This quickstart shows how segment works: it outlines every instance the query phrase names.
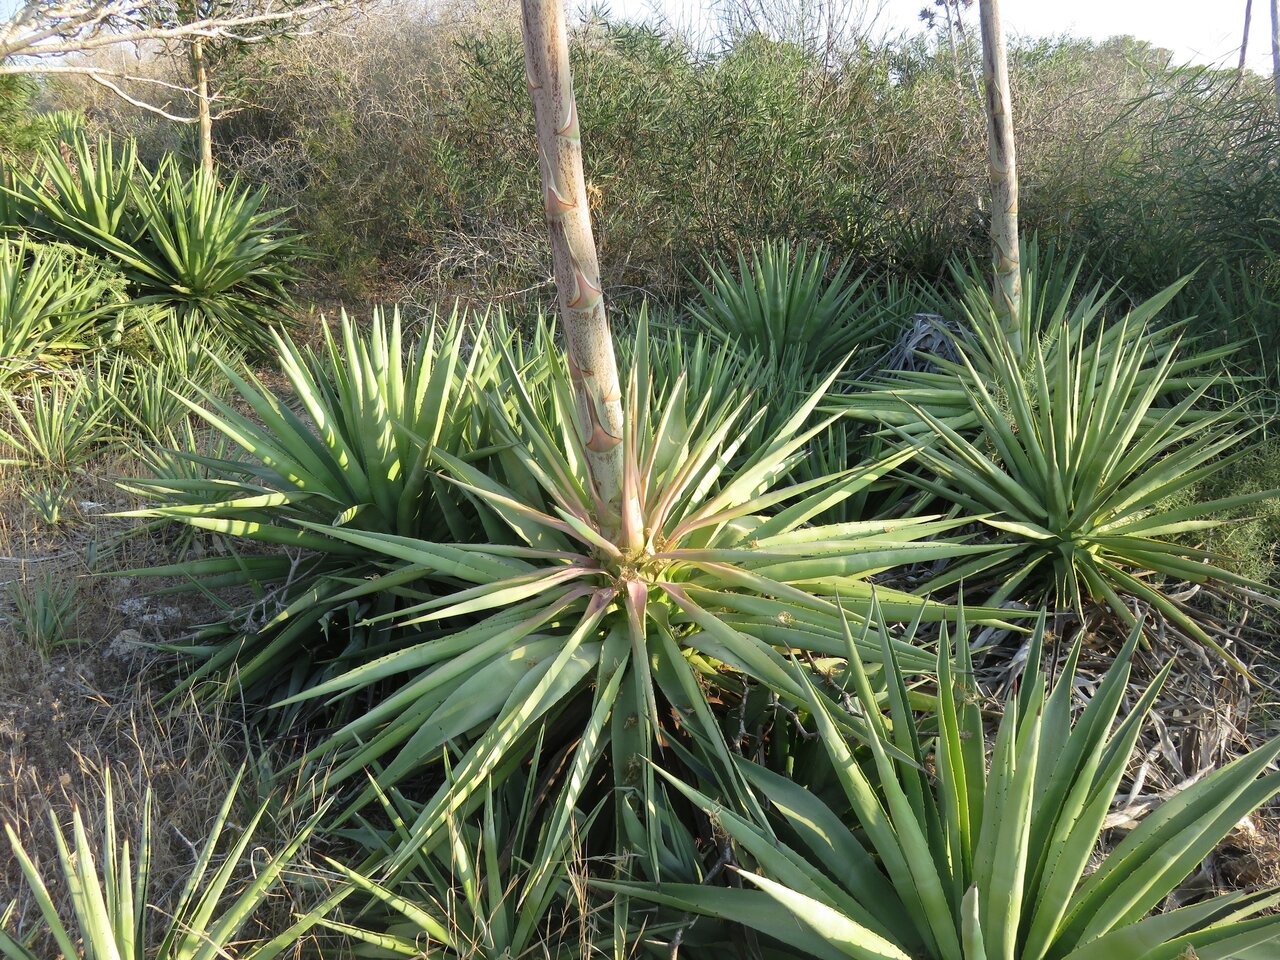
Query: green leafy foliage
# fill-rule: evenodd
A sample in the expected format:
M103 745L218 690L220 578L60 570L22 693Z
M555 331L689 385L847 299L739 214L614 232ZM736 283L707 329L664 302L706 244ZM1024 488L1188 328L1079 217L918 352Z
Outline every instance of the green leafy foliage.
M1266 770L1280 753L1279 740L1233 762L1165 801L1095 862L1104 823L1144 722L1171 668L1169 663L1122 718L1137 628L1082 712L1073 710L1078 644L1051 690L1039 666L1044 634L1043 620L1036 630L1020 691L1008 700L994 737L989 737L973 684L968 642L961 631L954 661L947 642L939 650L937 714L923 722L915 715L897 653L885 643L887 707L874 690L850 635L846 638L855 700L870 729L868 757L856 757L824 699L810 685L808 705L838 782L838 802L823 799L784 777L740 758L742 775L773 809L769 821L752 821L687 785L676 785L733 839L750 866L740 870L743 888L602 883L607 889L755 928L796 956L866 960L1046 960L1155 960L1191 956L1226 960L1280 940L1279 888L1233 893L1158 913L1161 903L1243 817L1280 792L1280 774Z
M528 349L479 333L470 361L461 362L462 327L457 322L427 333L414 354L401 358L395 325L360 339L349 323L318 359L281 340L281 359L306 420L248 381L231 379L261 425L221 403L208 403L200 415L248 456L216 465L221 476L137 484L166 503L144 512L238 539L294 547L301 555L228 556L146 573L183 573L204 588L245 584L261 591L262 629L205 634L192 649L208 656L197 677L236 667L242 684L287 680L289 707L323 699L350 717L307 755L338 751L329 783L338 785L374 763L383 789L435 760L447 742L471 744L457 765L456 788L442 790L423 812L424 830L436 830L494 773L524 755L533 732L552 717L576 715L595 689L619 686L610 723L610 750L616 782L628 792L652 785L643 762L655 741L692 727L726 759L713 700L736 699L740 674L796 697L795 668L777 648L829 653L841 648L837 596L856 617L871 600L871 577L895 566L966 555L977 549L943 538L962 521L932 517L811 525L812 516L858 493L909 458L910 452L801 482L786 479L827 422L809 423L823 387L793 405L773 435L751 451L743 447L763 409L747 417L748 398L711 389L693 396L687 377L649 367L653 349L642 327L628 393L626 518L609 516L591 494L566 365L546 326ZM897 618L920 614L921 600L881 586L882 603ZM314 634L331 622L332 647L316 646ZM925 603L930 619L948 615L945 606ZM346 809L352 811L375 796L372 786Z
M113 314L124 300L121 278L100 261L62 246L36 244L26 239L0 240L0 386L66 365L68 360L96 345L112 324Z
M0 464L29 467L57 474L65 474L79 469L117 435L117 429L110 419L108 408L100 402L88 379L79 374L35 384L24 394L0 393L0 400L8 414L7 422L0 426L0 446L9 448L0 459Z
M342 541L324 532L341 528L430 540L471 537L477 527L461 497L435 474L437 449L469 459L488 444L487 414L474 389L493 375L488 333L476 328L477 344L468 356L468 318L459 312L442 324L430 326L406 349L400 316L375 315L365 331L345 315L317 348L299 346L285 336L277 340L279 364L297 406L292 407L250 374L243 377L219 361L220 370L251 415L203 390L204 405L186 403L232 450L208 456L190 433L186 449L162 459L157 479L135 481L136 491L165 505L142 512L149 517L175 520L242 544L226 555L139 572L181 577L185 589L250 588L251 600L196 637L189 650L204 660L190 679L194 683L234 667L239 685L257 696L279 696L303 690L390 643L395 633L386 625L360 626L409 604L397 594L413 578L406 578L383 591L353 592L353 584L382 571L383 551Z
M592 496L567 366L546 331L534 346L532 360L546 372L532 380L511 351L502 351L502 382L483 396L493 412L500 448L487 471L437 448L433 455L446 477L476 503L488 542L442 543L347 527L302 526L360 549L382 552L389 572L349 590L352 598L416 580L440 584L384 619L423 631L410 644L296 695L291 702L320 698L342 701L394 679L391 691L312 751L339 750L334 784L377 762L379 785L394 784L461 737L471 744L456 767L456 785L439 790L419 820L422 833L437 831L487 778L524 755L537 728L554 718L580 715L593 690L619 686L610 719L610 754L620 799L638 794L650 810L653 781L646 763L654 743L695 733L724 766L728 752L715 703L731 704L741 693L742 676L791 698L799 694L794 665L777 648L819 653L835 650L840 635L837 596L854 617L865 611L872 595L871 576L895 566L969 554L975 549L942 537L961 522L930 517L816 526L806 522L829 504L851 496L909 457L909 451L814 480L790 483L786 475L823 424L803 427L823 395L822 387L796 405L775 436L728 468L751 426L742 416L745 402L719 407L689 394L683 376L661 393L654 391L643 330L628 388L623 517L613 516ZM881 586L885 607L894 617L945 617L948 609ZM353 803L368 802L372 787Z
M133 140L116 141L104 135L93 139L83 135L74 138L68 147L52 142L43 145L36 162L29 167L12 171L12 181L5 190L12 219L7 227L24 229L89 249L117 240L128 244L137 239L137 228L130 211L135 179L141 179L144 193L153 185L153 178L140 166Z
M831 406L853 418L918 434L932 432L921 411L968 435L981 428L971 408L969 394L980 387L1000 387L1007 363L1000 353L1005 337L985 265L971 259L950 263L956 291L944 299L940 311L952 324L924 331L926 345L905 369L878 374L833 399ZM1142 330L1153 354L1161 356L1174 350L1174 343L1188 321L1168 318L1166 310L1188 283L1187 277L1144 301L1132 305L1095 275L1087 274L1085 261L1032 240L1023 244L1021 252L1022 289L1019 333L1021 344L1036 345L1053 361L1059 350L1074 350L1083 342L1102 341L1107 351L1120 326L1106 322L1117 312L1125 314L1129 327ZM1234 345L1217 344L1177 357L1155 401L1211 382L1214 368L1232 355Z
M104 248L118 259L136 287L138 303L167 306L189 323L212 328L248 348L262 350L270 346L269 328L288 324L293 301L286 286L300 277L293 264L305 253L295 234L280 223L281 211L265 208L265 190L247 190L234 180L223 186L201 169L183 178L172 160L149 189L134 189L140 238L134 243L104 244Z
M8 625L20 639L45 656L62 646L79 642L75 632L81 605L78 582L74 579L62 582L49 575L37 575L10 582L6 591L8 604L12 609L6 613L4 618Z
M207 329L191 330L181 318L168 315L143 326L141 342L130 344L113 356L99 361L94 372L94 384L102 402L110 406L114 420L122 424L136 437L135 450L141 445L165 445L170 436L191 416L190 402L204 395L223 396L228 386L223 369L243 367L243 356L231 340Z
M537 957L578 957L593 933L586 890L570 878L570 870L585 870L580 846L595 817L576 808L587 779L583 776L605 739L609 698L617 692L616 684L598 692L585 735L568 760L564 789L549 796L549 782L559 771L550 769L537 749L528 768L517 771L498 788L488 787L477 810L448 822L445 842L420 845L409 829L422 811L397 792L379 797L391 829L381 830L367 823L355 835L373 859L359 870L330 862L370 902L352 922L323 920L322 925L350 935L356 957L421 957L426 944L442 960L512 960ZM380 866L407 848L413 854L383 882L374 879Z
M12 826L6 825L9 844L63 960L216 960L232 955L245 960L271 960L284 954L319 918L314 910L272 939L245 944L239 940L252 916L276 889L287 866L316 826L318 816L309 821L281 850L265 859L246 883L238 880L268 805L262 805L224 847L222 840L240 793L241 778L237 776L198 853L191 872L173 904L161 904L151 881L152 844L151 801L148 794L140 834L132 840L120 834L114 811L109 773L105 785L103 834L92 839L79 810L74 813L70 841L55 816L52 821L58 853L58 881L72 892L74 920L68 928L55 910L47 876L30 857ZM42 960L28 946L0 928L0 955L9 960Z

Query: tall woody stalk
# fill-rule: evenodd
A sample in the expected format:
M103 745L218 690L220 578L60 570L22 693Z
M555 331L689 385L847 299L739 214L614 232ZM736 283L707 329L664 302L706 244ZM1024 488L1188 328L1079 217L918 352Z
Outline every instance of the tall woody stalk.
M1245 6L1243 31L1235 83L1239 84L1243 79L1246 69L1246 64L1249 36L1251 27L1252 7L1252 0L1246 0Z
M612 337L601 288L598 261L584 179L579 123L572 83L563 0L522 0L522 17L527 81L533 102L541 172L560 311L592 479L602 506L610 517L621 517L623 410Z
M1018 184L1006 47L1001 22L998 0L980 0L980 12L988 135L988 160L991 185L991 228L994 269L994 297L998 314L1015 353L1020 356L1023 350L1021 326L1021 278L1019 256L1018 211Z
M1280 114L1280 0L1271 0L1271 21L1272 43L1273 75L1273 83L1275 92L1277 113Z
M190 43L188 51L197 110L197 121L200 167L209 177L214 174L214 164L212 150L212 122L211 101L207 66L203 39L197 38Z

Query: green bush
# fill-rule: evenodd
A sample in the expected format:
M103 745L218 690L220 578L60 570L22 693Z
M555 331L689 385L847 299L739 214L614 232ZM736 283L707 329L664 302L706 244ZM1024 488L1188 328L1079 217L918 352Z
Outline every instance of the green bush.
M986 127L973 81L977 46L962 48L958 60L929 41L912 38L821 52L742 31L711 49L684 38L602 16L573 31L571 52L584 136L586 170L607 290L677 300L693 292L687 272L694 263L726 260L765 237L825 243L853 268L945 281L948 261L966 251L985 258ZM221 156L250 182L267 184L276 203L290 205L324 254L324 269L354 282L407 284L420 299L529 290L548 274L536 169L526 147L532 132L515 20L467 15L406 25L402 18L371 16L350 35L321 38L305 48L266 49L247 98L258 105L220 123ZM1257 267L1272 239L1278 171L1269 156L1275 121L1265 82L1251 76L1235 85L1233 72L1177 70L1161 52L1137 41L1014 43L1011 55L1024 230L1051 245L1089 253L1102 277L1125 280L1136 296L1148 296L1206 260Z
M759 418L737 386L715 407L713 390L693 396L689 384L706 382L706 371L651 373L651 362L673 357L640 334L628 394L627 462L635 511L626 520L611 519L590 494L564 359L545 326L526 349L482 337L465 372L458 360L461 331L456 324L400 363L397 339L379 326L367 344L350 327L321 360L310 360L282 341L282 360L307 420L244 381L232 381L263 424L255 424L225 404L210 404L202 416L248 454L208 481L160 480L137 484L163 503L144 512L244 541L287 545L302 553L231 556L148 572L186 575L202 589L243 584L258 590L254 617L192 645L210 658L197 675L235 667L240 684L282 683L293 690L285 705L327 700L349 718L308 755L338 749L335 786L374 763L383 789L434 761L449 740L470 745L456 767L458 790L437 795L422 816L435 828L496 770L510 767L544 719L589 713L601 690L618 689L610 726L610 751L621 798L653 784L644 762L655 740L677 735L662 704L669 704L722 761L728 754L704 682L732 701L739 672L784 694L796 692L793 667L775 647L831 653L839 631L837 598L854 615L864 611L873 591L869 578L896 566L970 554L974 549L943 536L962 522L927 517L812 526L809 519L862 490L911 456L909 451L799 482L787 479L806 445L829 425L809 422L827 384L790 403L775 432L751 450L742 446ZM876 590L893 617L944 617L948 610L882 584ZM744 364L723 368L737 381Z

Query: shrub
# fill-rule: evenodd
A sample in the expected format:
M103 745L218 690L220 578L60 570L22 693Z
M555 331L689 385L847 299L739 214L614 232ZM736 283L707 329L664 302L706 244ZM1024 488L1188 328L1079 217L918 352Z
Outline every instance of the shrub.
M923 733L894 650L884 644L887 691L875 691L849 636L846 641L857 709L871 729L866 758L855 754L822 698L810 687L810 711L836 777L835 797L822 798L785 777L739 758L738 768L775 813L768 823L740 815L736 799L720 804L690 786L676 785L734 840L745 867L737 872L749 888L670 884L659 886L601 883L607 889L749 927L807 956L871 960L1019 958L1023 960L1156 960L1177 957L1236 957L1280 939L1279 888L1233 893L1156 913L1161 904L1243 818L1280 792L1280 774L1266 770L1280 753L1280 741L1273 741L1188 787L1150 812L1134 830L1098 857L1096 847L1145 719L1170 671L1171 661L1117 723L1140 630L1136 629L1082 712L1073 711L1078 643L1049 694L1040 664L1044 620L1036 630L1020 690L1006 702L994 739L988 735L972 674L967 638L960 634L954 663L947 642L938 650L938 710Z

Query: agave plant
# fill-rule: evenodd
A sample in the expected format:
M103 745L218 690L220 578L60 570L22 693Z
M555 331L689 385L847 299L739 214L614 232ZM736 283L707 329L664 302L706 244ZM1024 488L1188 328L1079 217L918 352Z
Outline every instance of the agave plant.
M1280 936L1280 887L1222 896L1155 913L1164 901L1242 818L1280 792L1280 773L1266 771L1280 753L1276 740L1188 787L1147 814L1138 827L1097 855L1106 820L1139 734L1172 664L1168 665L1118 722L1139 632L1136 628L1082 713L1073 709L1078 642L1050 692L1040 665L1043 617L1031 643L1028 673L989 740L974 688L967 640L957 642L955 663L945 642L938 653L938 711L921 732L894 649L883 646L889 694L882 708L850 635L847 640L855 703L871 729L867 760L856 758L825 701L810 687L809 706L839 785L839 801L827 801L784 776L739 759L742 774L772 806L773 819L753 822L685 784L678 787L733 839L749 868L739 872L747 888L600 883L602 887L674 908L753 927L793 956L866 960L1149 960L1272 956Z
M739 251L736 277L729 264L708 265L709 282L694 281L701 300L688 307L693 320L727 339L737 340L743 349L758 357L797 357L802 364L822 377L857 348L877 338L895 318L894 313L901 303L880 300L877 290L853 275L848 261L832 267L832 255L822 244L811 250L807 245L780 241L763 243L748 255Z
M951 264L958 295L938 309L956 323L950 327L942 316L933 319L928 341L950 345L953 349L916 357L917 369L897 370L875 376L858 390L833 396L830 406L853 418L918 434L932 432L919 413L922 409L959 432L972 432L980 428L967 397L976 380L988 384L1001 383L1010 342L1002 326L985 267L958 261ZM1069 254L1042 250L1034 241L1024 246L1021 263L1023 296L1020 301L1019 338L1023 348L1014 354L1029 361L1037 348L1051 359L1060 350L1069 352L1097 339L1105 352L1116 348L1116 338L1124 339L1120 324L1107 324L1104 319L1118 306L1117 290L1093 278L1082 286L1083 260L1070 261ZM1161 315L1187 283L1184 279L1139 304L1124 307L1129 331L1142 330L1153 354L1174 353L1174 344L1187 322L1165 321ZM1158 397L1160 402L1212 380L1213 370L1236 349L1231 344L1185 352L1174 359Z
M984 575L999 584L993 603L1028 592L1047 596L1052 602L1082 610L1086 600L1102 603L1127 622L1135 622L1127 597L1151 606L1187 635L1224 653L1207 623L1164 591L1158 578L1266 592L1264 587L1223 567L1219 558L1192 545L1187 538L1224 521L1211 518L1275 494L1265 491L1206 502L1177 503L1200 479L1245 452L1243 440L1250 433L1232 407L1201 409L1200 401L1215 381L1207 379L1169 408L1156 406L1176 368L1176 352L1156 350L1145 331L1126 320L1112 326L1110 336L1048 351L1042 344L1029 346L1026 359L1014 356L1008 345L992 344L988 355L998 367L991 381L964 357L969 407L982 432L973 440L921 407L918 416L937 434L938 442L919 455L930 472L914 480L922 487L985 518L997 535L998 549L980 559L957 565L934 580L936 589Z
M151 878L152 842L150 793L146 796L141 831L134 844L118 833L110 777L106 779L103 835L92 839L79 810L74 811L70 841L55 816L52 820L62 886L70 892L75 921L69 929L56 910L50 886L22 844L13 826L5 825L11 849L47 926L47 933L65 960L216 960L234 955L241 960L270 960L293 948L300 936L316 923L321 913L313 911L270 940L247 944L241 941L246 923L279 885L282 874L316 826L320 814L310 819L280 851L258 865L253 877L237 889L237 878L251 849L256 828L270 805L265 803L250 818L235 840L220 850L233 807L240 793L241 775L236 777L174 905L161 904ZM0 955L10 960L42 960L29 944L6 932L0 923ZM157 930L156 917L164 920Z
M385 625L368 630L355 625L406 605L393 590L355 600L346 596L353 583L380 571L384 553L351 545L302 525L312 521L323 531L343 527L425 539L473 538L480 532L464 500L434 473L436 450L473 458L487 443L487 412L479 407L472 387L492 374L492 357L484 331L467 357L468 318L457 312L446 322L432 327L406 350L400 317L375 314L364 332L346 315L318 350L277 337L279 365L299 408L298 413L253 377L243 378L220 360L217 366L252 416L203 389L203 406L183 400L232 450L207 453L188 431L186 450L155 459L157 478L136 480L130 488L162 505L138 512L143 517L181 522L240 544L232 553L135 572L180 578L176 589L250 588L252 599L200 633L184 649L202 660L187 682L221 677L234 665L238 685L252 695L270 699L303 689L393 638Z
M134 184L141 179L144 192L153 178L139 165L135 143L130 139L118 142L109 137L90 138L80 133L62 141L50 141L43 144L32 167L12 172L12 185L3 188L15 225L93 250L101 239L132 243L138 234L133 212Z
M439 448L432 455L450 481L474 500L490 534L486 543L436 542L369 530L304 523L307 534L329 536L364 552L381 551L389 568L382 577L354 586L343 596L354 599L417 581L430 584L431 595L383 616L402 627L421 630L420 639L298 694L288 704L325 697L337 703L376 687L383 699L316 746L311 756L338 749L331 784L378 763L377 784L386 789L439 754L446 743L469 742L452 787L443 787L422 813L422 830L437 830L494 772L522 756L535 729L558 718L569 736L591 690L620 684L612 707L609 750L620 795L652 810L651 747L695 731L722 766L729 756L715 704L735 702L746 680L794 697L801 693L785 650L828 654L843 649L836 595L855 616L867 608L875 575L898 566L963 555L981 549L939 538L962 521L927 517L818 526L806 521L830 504L849 497L908 459L911 451L815 480L789 483L785 476L824 424L801 428L823 396L821 388L797 405L778 433L731 472L727 466L752 428L741 399L726 408L689 395L681 377L667 394L653 393L647 345L637 346L626 407L623 502L629 506L620 520L595 498L590 487L567 364L546 336L536 355L548 373L531 389L511 352L504 352L505 383L485 391L503 442L487 472ZM892 617L920 614L921 600L885 586L876 587ZM926 617L946 617L944 605L923 604ZM376 793L372 785L347 808L354 811ZM905 646L902 657L928 665L921 653Z
M108 416L109 409L96 399L96 393L84 376L78 375L32 386L24 398L7 392L0 395L8 415L8 422L0 427L0 444L9 448L9 455L0 457L0 464L23 466L63 474L81 469L86 462L118 435Z
M265 209L265 187L251 192L234 179L224 186L202 168L183 178L171 160L151 187L134 191L140 235L136 242L103 244L120 262L135 285L137 302L167 306L187 321L213 328L248 348L261 350L271 346L269 328L288 324L293 301L286 287L300 276L293 264L306 254L298 238L280 222L283 211Z

